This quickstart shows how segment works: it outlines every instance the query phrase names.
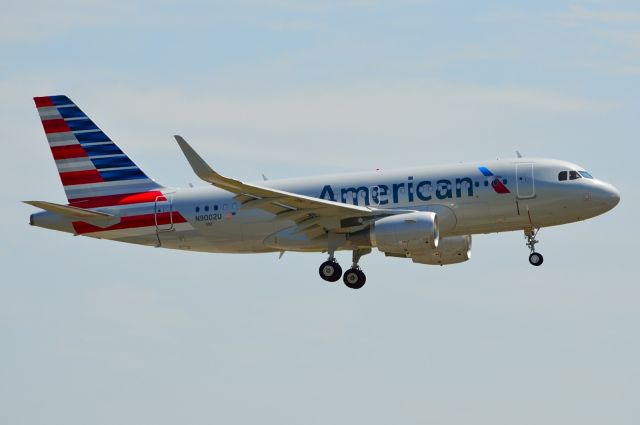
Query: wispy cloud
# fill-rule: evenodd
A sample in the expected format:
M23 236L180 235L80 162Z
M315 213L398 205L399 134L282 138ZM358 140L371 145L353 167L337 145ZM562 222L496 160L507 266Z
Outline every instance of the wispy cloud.
M613 42L624 47L634 49L640 49L640 30L629 30L627 31L597 31L597 34L603 38Z
M98 289L94 289L88 299L88 305L91 312L97 319L107 321L113 324L125 326L133 333L162 333L173 330L194 327L194 320L186 313L177 309L170 300L164 299L156 292L148 288L137 288L121 286L114 286Z
M392 5L396 7L402 5L412 5L429 4L433 0L398 0L391 2L387 0L308 0L304 1L292 0L244 0L245 3L251 3L258 4L262 6L269 6L301 11L313 11L337 9L352 8L369 9L376 8L387 5Z
M327 159L327 146L340 146L342 155L332 157L331 164L349 167L353 158L377 145L396 145L404 148L384 155L392 161L407 161L403 150L421 149L425 143L447 143L438 150L444 155L455 156L456 150L472 140L484 141L493 146L522 133L524 129L563 118L590 117L608 111L612 105L555 92L524 87L496 87L423 81L386 83L372 82L349 87L336 87L281 91L274 93L256 93L252 95L222 96L212 93L192 93L161 89L143 92L132 90L101 90L87 95L94 105L98 102L109 115L105 118L118 125L120 134L134 140L139 149L175 148L170 140L171 133L182 132L209 155L237 155L239 145L246 157L253 160L298 162L303 151L306 164L324 164ZM78 102L82 105L88 104L79 97ZM157 143L164 138L167 143Z
M110 15L107 8L96 3L73 0L64 0L60 2L49 2L41 0L26 2L12 2L3 6L3 10L0 16L0 42L32 41L49 37L53 38L67 32L71 29L75 29L98 24L105 22L106 17Z
M601 10L589 9L573 5L567 11L555 14L555 17L565 23L574 25L585 22L591 22L611 24L629 24L640 23L640 13L624 11Z
M405 150L422 149L423 143L446 143L438 149L443 156L454 156L457 149L472 140L484 141L492 152L498 152L501 141L506 141L541 123L578 117L587 119L610 110L615 105L598 102L585 98L531 87L475 85L432 81L374 81L346 86L331 86L299 89L283 88L276 91L252 90L235 94L223 94L204 81L193 84L194 89L157 87L153 89L106 86L80 88L69 94L109 135L126 149L143 159L152 154L166 156L168 152L178 153L171 136L180 132L211 157L238 155L239 146L248 160L299 162L301 152L305 153L304 163L311 165L326 164L328 146L340 146L342 155L332 156L331 165L349 168L352 158L376 145L401 144ZM36 115L25 117L30 121L15 125L29 126L35 139L41 133ZM384 154L389 163L407 161L401 151ZM36 86L38 84L13 81L5 85L16 87ZM16 98L27 93L16 93L14 88L12 96ZM380 155L372 155L373 160L380 161ZM16 128L15 134L25 133Z

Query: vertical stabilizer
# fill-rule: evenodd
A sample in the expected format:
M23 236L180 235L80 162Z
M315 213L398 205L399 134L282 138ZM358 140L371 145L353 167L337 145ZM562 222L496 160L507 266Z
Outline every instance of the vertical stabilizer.
M132 195L162 188L163 187L152 180L90 119L66 96L59 95L34 98L66 195L70 204L86 203L126 195Z

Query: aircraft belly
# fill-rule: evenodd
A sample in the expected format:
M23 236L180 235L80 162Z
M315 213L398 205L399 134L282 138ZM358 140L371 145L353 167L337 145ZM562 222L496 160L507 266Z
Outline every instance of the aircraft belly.
M264 240L270 235L278 231L282 227L282 223L274 220L271 220L267 222L257 222L247 223L242 226L242 237L246 249L269 249L264 244Z

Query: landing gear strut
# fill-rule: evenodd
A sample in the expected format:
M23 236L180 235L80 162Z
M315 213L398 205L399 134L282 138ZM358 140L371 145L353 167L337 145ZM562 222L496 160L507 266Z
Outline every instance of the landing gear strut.
M539 229L529 228L524 230L526 241L526 245L530 250L529 260L530 264L534 266L539 266L543 264L544 259L542 254L538 253L535 249L535 245L539 242L536 238Z
M345 272L343 277L343 281L348 288L355 289L359 289L363 287L366 282L366 275L362 271L358 265L358 263L362 256L367 254L371 252L370 248L365 249L358 249L353 251L353 263L351 268Z

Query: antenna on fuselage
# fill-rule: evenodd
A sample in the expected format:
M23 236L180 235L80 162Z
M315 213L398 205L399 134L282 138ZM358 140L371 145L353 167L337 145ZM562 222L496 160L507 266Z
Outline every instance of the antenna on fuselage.
M522 158L522 154L517 150L516 149L516 154L518 158Z

